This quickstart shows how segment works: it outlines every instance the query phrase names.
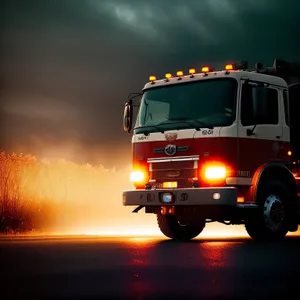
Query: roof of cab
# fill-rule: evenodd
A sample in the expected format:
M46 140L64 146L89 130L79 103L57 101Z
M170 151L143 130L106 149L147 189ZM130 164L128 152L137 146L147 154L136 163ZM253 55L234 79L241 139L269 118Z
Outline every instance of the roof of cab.
M259 81L267 83L273 85L282 87L287 88L287 84L285 80L280 77L274 76L253 72L236 70L235 70L230 71L215 71L207 73L199 73L192 75L187 75L180 77L175 76L167 80L165 78L156 80L155 81L146 83L143 90L162 86L178 84L186 83L196 81L203 80L207 80L215 78L235 78L236 80L245 79L247 78L254 81Z

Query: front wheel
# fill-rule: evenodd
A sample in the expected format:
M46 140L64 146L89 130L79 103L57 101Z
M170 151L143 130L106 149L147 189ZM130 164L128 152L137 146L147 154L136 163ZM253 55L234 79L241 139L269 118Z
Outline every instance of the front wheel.
M289 213L288 204L290 200L289 192L285 186L281 182L277 181L270 181L263 183L259 190L257 202L258 206L258 214L253 219L245 221L245 227L249 235L255 240L278 240L284 238L288 231L288 223Z
M193 221L187 224L181 224L178 220L175 215L167 215L157 214L157 219L158 225L162 233L167 237L174 239L183 241L187 241L192 239L198 236L203 230L205 226L205 220Z

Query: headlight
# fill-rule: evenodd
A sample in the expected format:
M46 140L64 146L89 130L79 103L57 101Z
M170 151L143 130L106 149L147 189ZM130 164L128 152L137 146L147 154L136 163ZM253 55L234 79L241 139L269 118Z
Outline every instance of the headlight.
M205 171L205 175L206 179L211 180L225 179L226 177L226 168L222 166L213 166L209 167L206 167Z
M132 171L130 174L130 181L134 183L139 183L144 182L146 177L144 172L140 171Z

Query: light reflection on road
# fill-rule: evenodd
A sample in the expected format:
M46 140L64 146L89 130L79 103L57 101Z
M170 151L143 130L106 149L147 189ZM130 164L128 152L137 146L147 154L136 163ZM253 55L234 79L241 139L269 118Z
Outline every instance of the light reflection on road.
M185 293L185 288L192 286L194 291L199 289L199 294L213 295L217 296L224 292L230 293L234 284L234 264L236 264L234 254L238 246L252 241L248 238L241 237L235 238L228 238L220 237L216 239L198 239L185 243L178 242L165 239L133 237L123 241L130 247L130 256L129 260L130 274L128 292L128 296L135 296L141 299L155 291L164 292L168 289L178 289ZM185 284L181 288L172 286L174 282L179 282L181 277ZM203 276L203 270L206 270L207 276ZM224 273L226 273L226 277L224 279Z

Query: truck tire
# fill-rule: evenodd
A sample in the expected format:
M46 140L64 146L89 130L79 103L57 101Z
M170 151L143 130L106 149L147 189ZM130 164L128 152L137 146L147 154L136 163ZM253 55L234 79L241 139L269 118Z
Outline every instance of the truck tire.
M157 214L157 219L158 225L161 231L166 237L182 241L187 241L192 239L198 236L203 230L205 226L205 220L199 220L198 222L194 222L187 224L183 225L179 223L175 215L167 215Z
M277 180L270 180L263 183L259 188L257 201L258 207L257 215L253 219L246 220L245 225L246 230L252 239L259 241L275 240L279 240L284 238L288 231L289 215L290 214L289 207L290 196L288 190L283 183Z

